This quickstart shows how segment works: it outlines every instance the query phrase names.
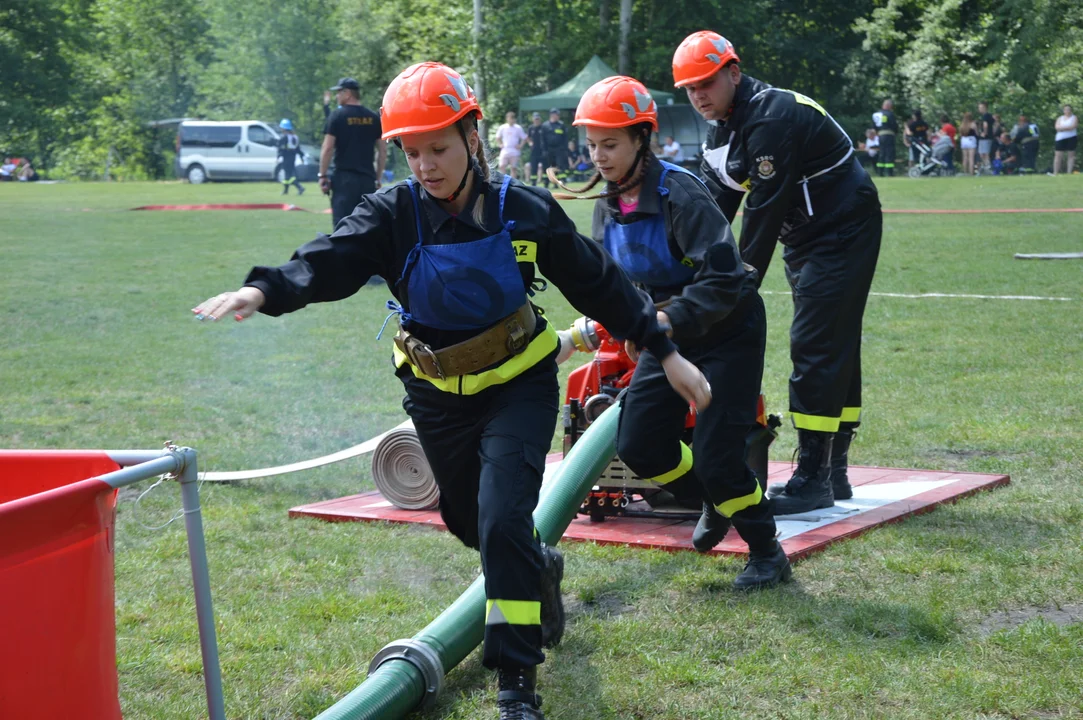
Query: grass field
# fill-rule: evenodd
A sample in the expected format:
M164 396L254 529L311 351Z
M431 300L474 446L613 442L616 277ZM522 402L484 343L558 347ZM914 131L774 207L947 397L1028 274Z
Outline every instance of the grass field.
M853 463L1010 473L1012 485L836 546L798 565L794 583L775 591L740 597L728 589L740 561L577 544L566 547L569 630L540 672L540 688L550 720L770 718L1083 718L1083 261L1013 261L1012 253L1083 250L1083 214L888 216L874 292L1003 294L1069 297L1070 302L870 297L864 335L865 423L852 451ZM277 212L126 212L147 203L278 202L275 185L192 186L173 184L0 185L0 243L5 279L0 288L0 448L157 447L167 438L198 449L202 469L234 470L290 462L343 449L403 420L401 387L390 372L390 339L374 340L385 313L386 287L369 285L351 299L282 318L200 325L187 310L210 294L235 288L252 264L276 264L331 222L327 215ZM286 519L290 506L372 489L367 463L355 461L293 476L203 488L203 505L229 717L311 718L361 682L370 657L390 640L411 636L454 599L478 573L479 559L448 534L412 527ZM117 634L122 706L127 720L197 718L207 712L182 523L151 532L180 505L178 489L167 485L134 506L140 488L121 493L117 537ZM880 183L886 208L1083 207L1083 176L1020 178L893 179ZM764 283L770 330L764 389L771 410L785 411L790 302L778 257ZM433 718L496 718L494 683L475 654L451 674ZM552 290L539 301L560 326L576 313ZM796 437L787 427L771 454L788 460ZM581 228L589 226L589 202L568 206ZM299 203L313 210L327 207L314 188Z

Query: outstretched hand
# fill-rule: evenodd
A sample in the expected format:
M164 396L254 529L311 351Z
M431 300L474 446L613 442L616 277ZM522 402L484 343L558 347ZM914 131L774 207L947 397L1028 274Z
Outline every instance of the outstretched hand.
M198 321L204 320L215 321L232 312L236 321L241 321L249 317L260 309L265 302L265 297L262 291L254 287L244 287L237 291L223 293L210 298L196 306L192 311Z

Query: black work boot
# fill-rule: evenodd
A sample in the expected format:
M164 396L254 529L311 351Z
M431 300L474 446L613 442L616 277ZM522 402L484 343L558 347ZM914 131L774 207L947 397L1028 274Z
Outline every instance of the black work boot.
M853 438L856 433L855 429L840 427L839 431L834 435L831 457L831 469L830 478L835 500L846 500L853 498L853 491L848 479L848 451Z
M555 647L561 640L564 632L566 619L561 590L561 585L564 569L564 560L562 555L556 548L543 544L542 549L543 565L540 584L541 598L541 627L543 648Z
M834 499L830 476L833 433L799 430L799 452L798 467L789 481L778 494L769 494L773 516L791 515L834 506Z
M535 693L536 677L536 667L509 669L498 669L498 704L500 720L544 720L544 715L540 709L542 699Z
M695 549L700 552L708 552L723 540L731 525L730 520L717 511L715 507L708 501L704 501L701 516L693 533L692 542Z
M733 583L734 588L743 591L764 589L776 586L781 582L788 582L792 577L792 568L785 552L777 541L772 539L769 544L755 550L750 550L749 558L743 570L735 579Z

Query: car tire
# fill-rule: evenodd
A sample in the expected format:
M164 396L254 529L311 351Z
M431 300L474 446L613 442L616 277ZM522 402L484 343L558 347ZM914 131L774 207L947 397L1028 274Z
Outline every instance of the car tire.
M201 184L207 181L207 175L205 170L200 164L191 164L186 171L186 178L190 184Z

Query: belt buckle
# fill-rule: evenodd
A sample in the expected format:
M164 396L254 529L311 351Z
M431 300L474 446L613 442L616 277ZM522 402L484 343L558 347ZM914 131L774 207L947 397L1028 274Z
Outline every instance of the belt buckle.
M408 354L414 356L410 358L414 365L423 369L418 357L427 357L432 363L440 380L446 380L446 376L438 359L430 346L422 342L418 341L413 343Z
M516 355L522 352L527 345L528 338L525 329L517 318L509 319L505 324L505 329L507 332L507 338L505 342L505 348L510 355Z

